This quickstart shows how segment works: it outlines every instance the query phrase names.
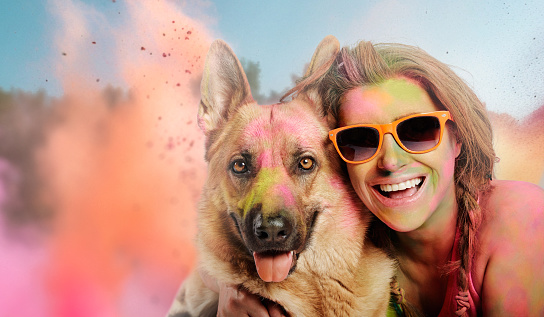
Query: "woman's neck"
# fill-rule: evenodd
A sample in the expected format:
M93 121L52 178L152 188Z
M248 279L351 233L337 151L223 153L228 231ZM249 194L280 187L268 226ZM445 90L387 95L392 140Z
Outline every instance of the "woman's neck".
M403 258L412 262L441 267L446 264L450 259L456 232L458 209L455 196L440 205L426 222L419 228L413 231L407 232L397 232L398 240L397 251L402 263Z
M397 279L400 285L406 292L406 299L423 312L430 315L438 315L444 302L444 298L447 290L448 277L445 273L448 264L451 259L456 232L458 209L455 197L451 197L451 199L444 202L435 211L431 217L419 228L410 232L397 232L395 246L398 263Z

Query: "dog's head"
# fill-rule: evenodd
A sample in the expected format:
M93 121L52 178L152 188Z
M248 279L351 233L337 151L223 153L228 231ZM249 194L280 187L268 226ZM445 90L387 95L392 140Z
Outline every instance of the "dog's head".
M201 87L201 100L198 118L199 125L206 135L206 159L210 165L204 197L205 202L201 207L201 230L207 230L208 245L214 245L215 253L230 253L223 256L237 262L241 271L249 260L263 281L270 282L283 281L294 268L299 254L307 247L318 216L326 210L329 199L338 183L337 174L339 165L334 150L327 137L330 126L315 92L309 85L291 101L270 105L259 105L253 100L245 73L232 50L222 40L217 40L212 44L207 57ZM320 78L331 64L339 50L339 42L330 35L321 42L315 52L305 78ZM243 254L242 259L238 259L239 253Z

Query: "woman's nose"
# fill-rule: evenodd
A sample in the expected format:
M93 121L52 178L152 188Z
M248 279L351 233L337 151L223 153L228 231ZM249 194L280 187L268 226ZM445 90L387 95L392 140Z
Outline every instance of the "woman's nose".
M378 168L383 170L392 172L397 170L406 164L407 153L399 146L394 138L391 134L388 133L384 135L383 143L377 157L378 161Z

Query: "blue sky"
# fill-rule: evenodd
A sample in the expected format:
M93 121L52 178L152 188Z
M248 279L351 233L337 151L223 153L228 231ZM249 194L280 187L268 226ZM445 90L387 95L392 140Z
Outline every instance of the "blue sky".
M248 1L194 0L190 1L175 1L186 14L204 23L214 36L227 40L238 56L260 63L261 72L261 92L266 93L270 90L280 91L290 86L292 74L300 75L319 41L328 34L334 34L343 45L351 45L362 39L377 42L398 42L419 46L440 60L448 64L471 85L490 110L509 113L519 118L544 104L544 0L513 1L425 1L421 0L293 1ZM23 0L5 2L0 13L0 32L2 38L0 84L4 90L17 89L32 91L43 89L52 95L61 95L62 91L52 66L61 53L54 47L54 35L58 32L53 1ZM124 0L74 0L94 9L108 19L122 12ZM110 78L113 85L120 85L113 74Z

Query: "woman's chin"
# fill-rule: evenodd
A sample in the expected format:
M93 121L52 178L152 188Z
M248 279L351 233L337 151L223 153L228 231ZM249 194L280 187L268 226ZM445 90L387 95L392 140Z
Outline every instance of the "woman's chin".
M378 217L383 222L391 229L397 232L401 233L410 232L415 230L421 227L424 221L418 216L413 214L407 215L408 214L400 215L390 215L392 214L386 216Z

